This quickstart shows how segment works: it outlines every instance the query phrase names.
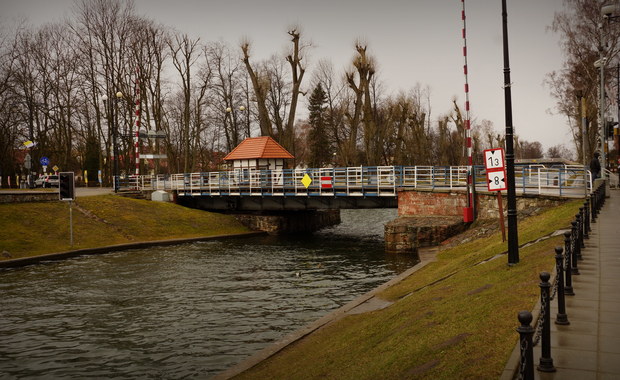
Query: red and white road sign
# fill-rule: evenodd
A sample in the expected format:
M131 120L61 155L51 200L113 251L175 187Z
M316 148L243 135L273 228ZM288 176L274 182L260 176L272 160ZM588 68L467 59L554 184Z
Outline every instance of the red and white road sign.
M497 169L505 169L504 156L504 148L495 148L493 149L488 149L484 151L485 167L487 171Z
M500 191L507 190L506 171L505 167L504 150L503 148L485 149L484 154L486 172L488 191Z
M506 172L503 170L497 170L495 171L487 172L487 183L489 191L498 191L507 190L506 177Z
M321 176L320 178L321 184L321 188L333 188L332 179L332 177L330 176Z

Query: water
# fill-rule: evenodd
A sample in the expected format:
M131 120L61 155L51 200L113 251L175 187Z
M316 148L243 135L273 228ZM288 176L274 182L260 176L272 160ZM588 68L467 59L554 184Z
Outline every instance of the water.
M343 224L309 236L259 237L185 244L171 247L132 250L0 271L0 378L205 378L224 370L291 332L337 308L414 265L413 258L383 254L383 223L395 217L395 210L347 210L342 212Z

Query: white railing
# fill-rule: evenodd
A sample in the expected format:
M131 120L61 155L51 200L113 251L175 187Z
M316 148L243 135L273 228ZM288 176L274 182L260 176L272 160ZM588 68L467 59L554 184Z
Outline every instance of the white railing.
M465 189L467 182L467 166L440 167L426 166L390 166L368 167L367 166L339 168L258 170L253 169L216 172L187 173L151 176L147 175L126 177L119 180L120 189L148 191L159 190L176 191L180 196L197 195L220 196L218 195L280 196L395 196L399 189ZM555 168L548 168L538 166L516 166L515 171L515 188L518 193L526 193L565 196L578 196L590 191L592 184L591 174L581 166L570 166ZM476 191L486 191L486 174L483 168L475 167ZM306 175L309 181L304 184Z

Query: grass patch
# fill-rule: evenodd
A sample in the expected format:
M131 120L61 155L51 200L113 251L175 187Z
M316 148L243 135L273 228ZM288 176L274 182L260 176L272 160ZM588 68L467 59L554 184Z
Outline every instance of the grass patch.
M348 316L295 343L278 354L239 376L240 379L312 379L327 378L350 379L391 379L414 378L442 379L465 378L498 378L518 339L516 331L518 310L532 310L539 297L539 273L544 270L551 271L555 264L553 247L564 244L561 236L546 239L520 250L520 263L509 268L506 255L485 261L507 250L499 233L490 237L466 243L439 253L437 260L403 281L383 292L380 297L396 301L390 307L365 314ZM568 226L580 204L577 200L519 222L520 242L532 241Z
M69 246L69 207L67 202L44 202L0 204L0 252L7 251L14 258L26 257L75 249L90 248L134 242L220 235L246 232L250 231L230 216L186 208L175 204L132 199L113 195L96 196L79 198L73 207L74 247Z

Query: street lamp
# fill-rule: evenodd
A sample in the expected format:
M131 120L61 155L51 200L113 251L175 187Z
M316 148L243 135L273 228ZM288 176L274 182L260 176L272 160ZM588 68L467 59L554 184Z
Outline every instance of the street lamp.
M606 149L605 117L605 105L604 72L608 59L607 60L605 49L605 37L603 31L603 25L602 21L599 25L599 29L601 41L601 45L599 47L599 59L594 64L595 68L599 68L600 81L599 96L600 94L599 105L599 128L600 150L601 164L602 168L601 173L601 178L604 178L607 165ZM620 12L620 4L614 2L612 3L606 3L601 6L601 15L608 23L620 17L616 15Z
M504 75L505 120L506 124L505 134L506 154L507 203L508 235L508 265L516 265L519 261L518 233L517 222L516 197L515 180L514 153L514 144L513 139L514 129L512 123L512 112L511 87L509 57L506 0L502 0L502 21L503 43Z
M114 192L117 193L118 191L118 178L119 174L117 142L117 136L118 134L116 122L116 118L114 112L116 109L116 105L123 97L123 93L119 91L115 94L116 100L113 107L109 106L108 101L108 96L104 94L101 98L105 105L108 122L108 125L112 127L113 144L113 180Z

